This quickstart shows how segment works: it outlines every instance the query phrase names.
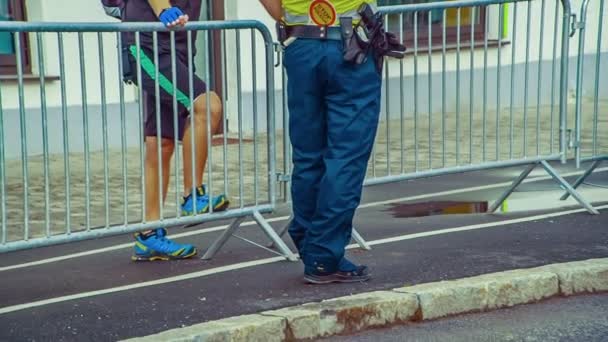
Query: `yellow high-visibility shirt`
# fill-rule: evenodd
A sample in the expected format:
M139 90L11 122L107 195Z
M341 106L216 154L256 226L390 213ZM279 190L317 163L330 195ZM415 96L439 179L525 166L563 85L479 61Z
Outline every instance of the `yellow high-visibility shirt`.
M357 11L361 5L365 3L370 4L375 10L377 7L377 0L282 0L283 14L283 19L287 25L320 25L335 26L339 25L339 17L352 17L356 23L360 18Z

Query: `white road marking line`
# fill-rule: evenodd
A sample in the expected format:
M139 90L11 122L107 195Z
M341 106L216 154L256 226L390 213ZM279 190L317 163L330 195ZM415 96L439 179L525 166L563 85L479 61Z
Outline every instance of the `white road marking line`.
M493 184L438 192L398 198L361 204L358 209L361 209L401 202L417 200L429 198L491 189L509 186L513 182L505 182ZM86 256L109 252L132 247L134 243L129 243L121 244L98 249L81 252L29 262L8 266L0 267L0 272L52 263ZM172 238L177 238L186 237L209 233L219 231L226 229L228 225L205 228L171 235ZM536 182L551 179L551 176L542 176L533 178L527 179L523 183ZM290 216L284 216L267 219L270 223L288 220ZM583 174L585 171L576 171L562 174L562 177L569 177ZM249 221L241 224L242 227L256 225L256 221ZM595 172L599 172L608 171L608 167L595 169Z
M80 293L33 302L0 308L0 314L36 307L57 303L100 295L113 293L146 287L165 284L183 280L187 280L239 269L277 262L285 259L281 257L270 258L230 265L215 268L186 274L162 279L127 285L101 290Z
M100 290L85 292L43 300L0 308L0 314L4 314L16 311L58 303L78 299L142 288L198 278L225 272L278 262L286 260L282 257L275 257L258 260L238 263L196 272L150 281L138 283ZM369 245L380 245L399 241L415 239L429 236L446 234L465 231L499 227L519 223L569 215L577 213L586 212L586 209L578 209L554 213L538 215L498 222L494 222L444 229L431 232L409 234L388 238L370 241ZM599 210L604 209L608 209L608 205L596 207ZM353 244L346 247L350 249L357 247L357 245Z

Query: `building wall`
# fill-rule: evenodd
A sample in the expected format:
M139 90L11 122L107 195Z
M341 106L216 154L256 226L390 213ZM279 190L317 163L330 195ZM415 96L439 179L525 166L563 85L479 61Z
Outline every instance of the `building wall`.
M114 20L106 15L97 0L81 0L77 1L63 0L26 0L26 8L29 21L34 22L42 21L47 22L107 22ZM66 98L68 106L74 106L81 105L82 100L80 62L80 51L78 45L78 39L76 34L64 34L64 46L66 73L63 77L66 85ZM92 105L99 105L101 101L101 83L99 49L97 35L93 33L83 35L83 47L85 63L86 86L87 90L86 94L88 103ZM115 34L103 34L104 65L105 69L106 94L108 103L119 103L119 85L117 43ZM49 76L60 76L58 39L56 33L44 33L43 38L43 55L45 63L45 74ZM28 80L25 85L24 100L26 108L40 108L40 82L36 80ZM18 108L18 102L17 81L3 81L2 86L4 108ZM47 107L61 107L61 83L58 79L46 82ZM32 74L39 76L38 52L35 34L30 34L30 45L32 49ZM125 91L126 101L130 102L134 101L135 89L128 87Z

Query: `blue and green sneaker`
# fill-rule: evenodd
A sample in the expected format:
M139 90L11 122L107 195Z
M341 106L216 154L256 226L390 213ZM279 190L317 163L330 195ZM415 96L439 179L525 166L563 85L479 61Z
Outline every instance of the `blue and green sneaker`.
M206 188L203 184L196 189L196 201L194 201L192 193L188 196L183 198L181 207L182 209L182 215L186 216L193 215L196 209L196 214L201 214L209 212L209 197L206 192ZM230 203L227 197L223 194L213 197L213 211L216 212L224 211L229 207Z
M180 244L171 240L166 237L166 229L162 228L159 228L149 234L138 233L134 236L136 240L134 248L134 254L131 260L138 261L174 260L191 258L197 254L197 250L193 245L187 244Z

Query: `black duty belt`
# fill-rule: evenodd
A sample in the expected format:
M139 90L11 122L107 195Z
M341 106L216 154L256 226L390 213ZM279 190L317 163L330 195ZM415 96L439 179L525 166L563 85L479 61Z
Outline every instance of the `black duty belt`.
M303 38L308 39L319 39L342 40L342 33L340 27L328 27L308 25L298 25L296 26L285 26L287 37Z

